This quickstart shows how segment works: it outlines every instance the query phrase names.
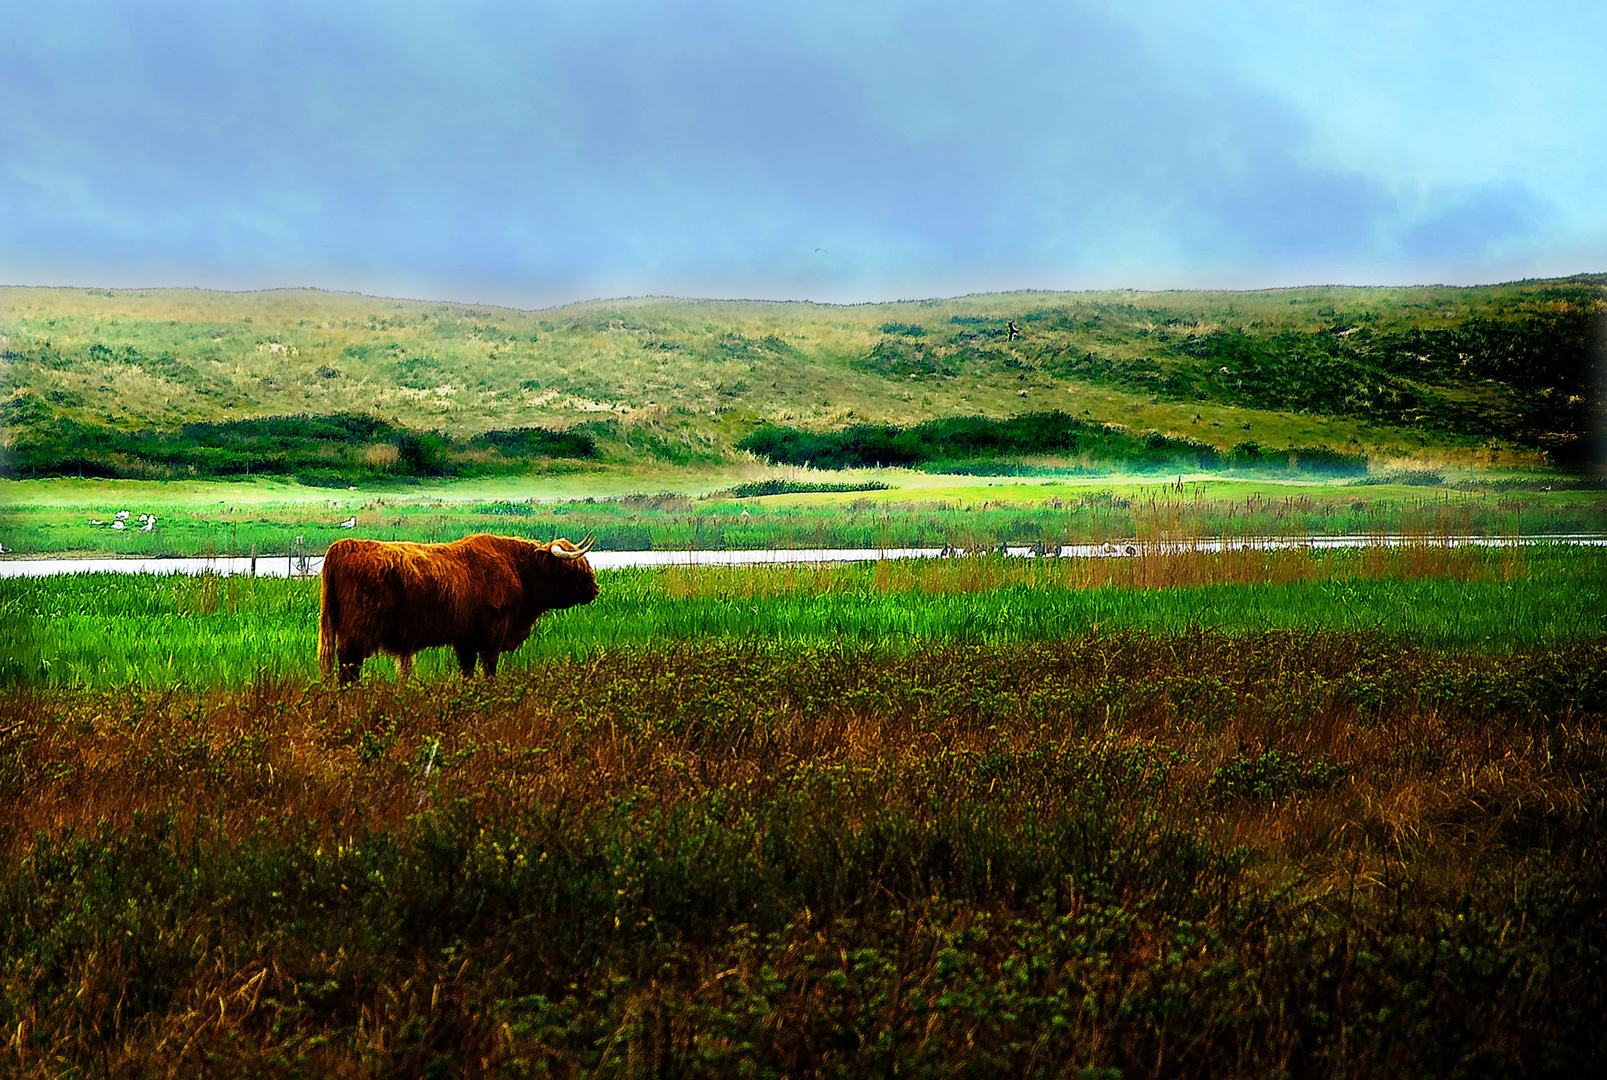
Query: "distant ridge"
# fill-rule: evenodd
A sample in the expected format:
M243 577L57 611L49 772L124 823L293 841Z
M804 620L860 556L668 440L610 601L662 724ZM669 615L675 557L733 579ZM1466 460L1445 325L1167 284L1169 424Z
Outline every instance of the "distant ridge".
M909 425L945 417L1060 413L1230 452L1241 443L1319 448L1350 454L1600 468L1607 319L1607 272L1480 286L1310 286L1244 290L1019 291L864 304L642 297L587 301L533 311L483 304L373 297L306 286L241 292L189 289L2 288L7 394L0 404L10 441L22 448L81 429L174 431L187 424L294 415L371 414L403 428L466 439L480 432L599 423L599 463L691 462L741 457L737 444L763 423L822 432L862 424Z

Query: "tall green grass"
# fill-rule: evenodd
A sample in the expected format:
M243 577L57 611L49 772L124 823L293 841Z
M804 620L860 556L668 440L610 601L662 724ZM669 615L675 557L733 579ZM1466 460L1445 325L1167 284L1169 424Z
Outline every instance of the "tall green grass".
M1414 575L1408 552L1378 565L1379 552L1268 555L1253 563L1227 556L1201 558L1228 580L1156 588L1121 587L1110 575L1126 570L1131 584L1165 585L1165 577L1143 578L1142 560L1106 560L1079 568L1073 561L970 560L809 568L672 568L602 572L599 599L590 606L546 616L524 648L504 662L518 668L545 657L577 655L639 643L711 638L904 643L950 639L997 643L1129 630L1173 633L1196 627L1241 633L1286 628L1381 633L1452 649L1579 641L1607 633L1607 552L1557 548L1531 551L1518 563L1510 551L1451 552L1453 576ZM245 684L263 674L316 679L318 580L85 574L0 582L0 618L7 647L6 679L66 686ZM426 679L445 679L456 670L448 649L421 654L417 671ZM391 674L389 660L370 660L368 672Z

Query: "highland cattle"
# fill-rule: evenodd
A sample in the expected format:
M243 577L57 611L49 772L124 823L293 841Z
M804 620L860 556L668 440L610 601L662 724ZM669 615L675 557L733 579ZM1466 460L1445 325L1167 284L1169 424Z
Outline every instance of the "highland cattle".
M330 545L323 563L318 657L322 673L329 675L338 661L340 682L354 682L367 658L380 652L396 658L399 681L410 675L414 654L426 648L452 646L465 679L473 675L477 660L487 676L495 677L499 656L522 645L542 613L590 603L598 594L595 576L585 556L593 543L589 537L578 546L562 538L544 544L518 538L480 534L448 543L427 544L344 538Z

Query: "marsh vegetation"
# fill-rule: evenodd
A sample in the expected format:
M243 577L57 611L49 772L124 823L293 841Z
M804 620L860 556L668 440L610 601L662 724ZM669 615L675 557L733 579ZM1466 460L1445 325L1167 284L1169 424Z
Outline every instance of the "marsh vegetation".
M494 684L430 679L399 689L379 680L343 692L294 677L260 676L248 685L6 691L1 735L0 1015L11 1074L414 1075L999 1075L1577 1075L1602 1056L1604 716L1607 657L1599 642L1442 650L1372 633L1297 630L1229 632L1092 632L1033 642L659 639L545 657Z

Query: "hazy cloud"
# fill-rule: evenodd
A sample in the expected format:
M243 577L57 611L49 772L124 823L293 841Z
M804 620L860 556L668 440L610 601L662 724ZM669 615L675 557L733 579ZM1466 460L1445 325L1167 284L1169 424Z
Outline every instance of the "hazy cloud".
M1461 185L1332 148L1344 139L1307 97L1260 70L1240 79L1219 45L1194 60L1164 28L1087 5L1002 4L754 5L649 2L599 5L268 4L0 4L10 30L0 49L0 278L19 283L318 285L534 305L595 295L652 292L860 299L1012 287L1281 283L1529 269L1552 250L1607 252L1603 212L1511 174ZM1591 106L1557 101L1556 124Z

